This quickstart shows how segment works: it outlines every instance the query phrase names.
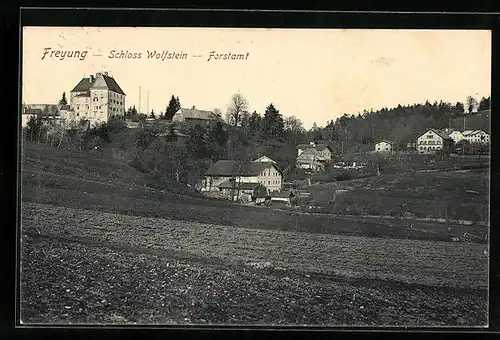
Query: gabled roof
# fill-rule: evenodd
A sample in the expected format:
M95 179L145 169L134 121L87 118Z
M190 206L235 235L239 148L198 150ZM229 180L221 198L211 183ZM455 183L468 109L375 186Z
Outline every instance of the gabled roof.
M315 149L319 151L323 151L324 149L328 149L331 151L332 151L331 147L327 144L323 143L317 144L313 144L315 145L304 143L300 143L302 144L298 144L296 148L299 149Z
M178 112L180 111L184 119L198 119L209 120L213 120L217 118L214 112L205 110L191 109L181 108Z
M36 115L42 115L43 111L41 109L35 108L36 109L30 108L26 108L23 113L23 114Z
M320 152L317 149L313 148L306 148L297 158L297 160L300 160L305 157L310 156L321 158L322 156Z
M80 81L71 92L84 92L89 91L93 88L103 88L124 95L126 95L117 83L115 79L106 74L97 73L95 77L91 78L82 78Z
M267 156L262 156L257 159L253 161L255 162L269 162L277 164L278 163Z
M310 144L302 143L298 145L297 144L297 149L303 149L310 148L314 148L314 146Z
M421 137L421 136L430 131L434 132L436 134L440 137L447 140L453 140L450 136L443 131L437 129L431 128L428 129L424 131L426 132L421 133L417 138Z
M90 78L82 78L79 83L75 86L71 92L82 92L89 91L91 83L90 82Z
M274 163L268 162L247 162L249 161L240 162L232 160L219 160L207 171L206 175L213 176L258 176L262 171L270 166L274 167L281 172L281 171Z
M380 144L378 143L384 142L392 145L393 143L394 145L394 142L383 139L381 140L380 140L374 144Z
M326 149L330 150L331 152L332 150L328 144L316 144L316 147L315 147L318 151L322 151Z
M463 136L471 136L482 132L486 133L485 131L481 130L467 130L463 132L462 131Z
M252 190L256 188L260 185L259 183L239 182L229 181L225 181L220 184L216 186L223 189L227 189L238 188L244 190Z

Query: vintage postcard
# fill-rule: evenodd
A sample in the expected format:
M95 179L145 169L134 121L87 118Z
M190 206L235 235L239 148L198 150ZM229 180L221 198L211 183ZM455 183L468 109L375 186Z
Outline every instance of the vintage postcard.
M108 27L29 27L22 28L22 95L20 103L21 191L19 307L22 325L169 325L295 327L488 327L490 144L491 32L486 30L318 29Z

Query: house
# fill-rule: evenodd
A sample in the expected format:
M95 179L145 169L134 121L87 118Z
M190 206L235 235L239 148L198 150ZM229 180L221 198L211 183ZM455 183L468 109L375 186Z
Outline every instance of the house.
M109 76L107 72L92 75L88 78L82 78L78 84L71 90L69 108L60 111L62 117L69 121L89 120L90 124L93 126L100 123L108 122L109 119L116 117L124 117L125 113L125 99L126 95L113 77Z
M486 144L490 142L490 139L489 134L482 130L467 130L463 132L462 131L463 138L469 142L470 143L477 143Z
M328 144L324 144L322 143L316 144L315 142L311 142L308 144L299 144L297 147L297 157L299 157L305 150L310 149L312 148L318 150L320 154L327 162L331 161L332 157L332 150Z
M207 124L212 122L218 120L217 116L213 111L201 110L197 109L194 105L191 109L183 108L179 109L174 115L172 119L173 122L182 123L188 123L188 122L192 123Z
M449 136L449 137L453 139L454 143L456 143L460 141L465 139L465 138L462 132L458 130L452 129L445 129L445 131Z
M211 192L216 191L223 193L230 191L248 191L253 190L260 185L264 186L268 193L277 192L281 192L282 182L282 173L275 163L267 162L224 160L220 160L213 165L206 173L203 182L201 191Z
M289 205L295 202L297 198L297 192L294 190L290 189L288 190L284 190L280 192L278 192L272 193L270 197L272 202L283 202Z
M308 144L299 144L297 147L298 152L296 161L297 167L305 170L314 171L323 171L328 163L330 163L332 159L332 150L329 145L325 144L316 144L315 142L311 142Z
M417 137L417 152L423 154L434 153L440 150L445 150L453 146L454 142L452 138L445 132L434 128L430 128L423 133Z
M296 166L301 169L310 171L314 172L319 171L324 171L326 166L327 161L326 160L317 149L313 148L307 148L297 157L296 162Z
M385 140L381 140L375 144L375 151L378 152L392 152L393 150L393 142Z
M42 115L43 114L41 109L24 108L21 117L21 124L23 128L28 126L29 119L30 120L33 116L34 118L38 117L41 117Z
M233 200L240 199L244 201L251 201L254 195L254 191L259 185L259 183L253 183L245 182L239 183L236 187L232 181L225 181L218 185L219 192L222 196L230 198L232 195Z

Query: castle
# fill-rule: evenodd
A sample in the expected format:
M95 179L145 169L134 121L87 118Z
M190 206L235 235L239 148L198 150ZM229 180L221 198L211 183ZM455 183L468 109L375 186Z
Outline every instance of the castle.
M124 117L125 113L125 99L126 95L113 77L109 76L107 72L102 73L96 73L96 76L91 75L87 78L82 78L70 93L69 104L60 108L60 114L67 122L85 120L92 126L102 123L106 123L109 119L117 117Z

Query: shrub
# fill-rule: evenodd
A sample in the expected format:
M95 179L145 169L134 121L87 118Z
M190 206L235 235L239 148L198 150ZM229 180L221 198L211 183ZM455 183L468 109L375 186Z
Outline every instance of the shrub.
M343 173L336 175L335 178L338 181L343 181L350 180L355 178L356 177L351 174L347 173Z

